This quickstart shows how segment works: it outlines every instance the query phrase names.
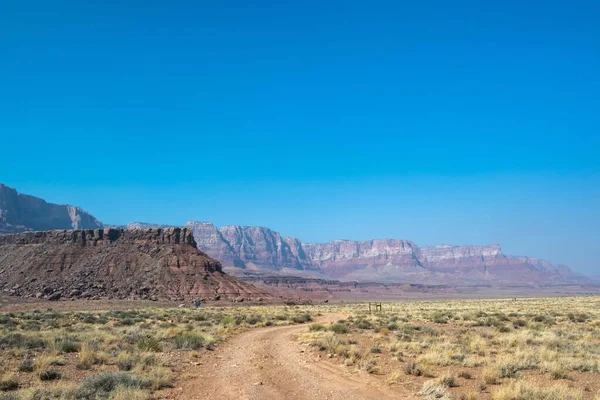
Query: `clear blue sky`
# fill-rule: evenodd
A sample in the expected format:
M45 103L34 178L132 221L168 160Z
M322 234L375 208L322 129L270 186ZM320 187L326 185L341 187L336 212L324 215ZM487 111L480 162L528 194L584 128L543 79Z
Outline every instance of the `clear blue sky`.
M0 182L51 201L80 205L108 224L138 221L178 224L194 219L224 224L264 225L307 241L388 237L411 239L420 245L501 243L505 253L539 256L590 274L600 274L600 2L595 1L500 1L376 2L326 1L295 2L143 1L120 1L4 1L0 15Z

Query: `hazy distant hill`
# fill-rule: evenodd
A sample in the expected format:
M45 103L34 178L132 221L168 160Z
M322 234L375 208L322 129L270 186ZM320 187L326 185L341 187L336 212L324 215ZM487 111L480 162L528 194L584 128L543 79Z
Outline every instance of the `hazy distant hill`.
M458 246L442 245L431 247L420 247L408 240L380 239L362 241L338 240L327 243L303 243L296 238L282 237L279 233L263 227L228 226L218 228L213 223L189 221L187 225L192 229L199 249L222 262L228 271L242 273L246 271L271 274L276 272L300 276L316 276L335 279L363 281L466 284L488 283L513 285L517 284L536 285L587 281L586 277L573 273L567 266L554 266L550 262L532 257L503 255L499 245L476 246Z
M0 183L0 233L11 233L27 231L38 231L54 229L95 229L102 228L103 224L90 214L80 208L69 205L60 205L46 202L42 199L32 196L19 193L14 189Z

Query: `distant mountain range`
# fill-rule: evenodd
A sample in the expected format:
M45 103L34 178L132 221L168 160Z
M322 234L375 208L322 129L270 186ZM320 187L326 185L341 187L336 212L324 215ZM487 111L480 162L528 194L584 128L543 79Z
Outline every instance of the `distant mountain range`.
M533 257L504 255L499 245L475 246L460 246L442 245L431 247L420 247L409 240L379 239L362 241L338 240L327 243L303 243L299 239L281 236L278 232L263 227L229 226L217 227L209 222L189 221L186 226L192 230L198 248L222 263L226 271L239 275L249 274L284 275L355 281L400 282L438 284L546 285L551 284L587 282L592 280L573 272L567 266L554 266L550 262ZM96 229L105 226L91 215L77 207L52 204L35 197L22 194L0 183L0 234L36 230L63 229ZM136 222L120 227L127 230L166 228L171 226Z
M238 274L246 272L321 277L343 280L442 284L476 284L487 283L513 285L517 284L538 285L571 282L586 282L587 278L573 272L566 266L554 266L550 262L532 257L503 255L499 245L477 246L460 246L442 245L431 247L420 247L408 240L380 239L362 241L338 240L327 243L304 243L295 238L283 237L277 232L261 227L227 226L217 228L213 223L191 221L186 225L192 229L198 248L222 262L228 272Z

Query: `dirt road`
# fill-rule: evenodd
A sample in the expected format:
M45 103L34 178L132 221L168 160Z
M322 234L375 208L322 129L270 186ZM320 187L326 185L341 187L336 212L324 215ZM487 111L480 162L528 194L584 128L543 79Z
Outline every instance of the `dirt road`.
M305 399L341 399L345 400L414 398L408 394L404 394L388 388L378 379L365 373L358 374L349 372L348 368L320 359L314 354L304 351L302 346L296 342L295 336L307 330L307 325L259 328L241 334L233 338L214 352L201 368L201 376L186 383L179 398L192 399L213 399L217 400L234 399L238 400ZM334 319L338 316L327 316L324 320Z

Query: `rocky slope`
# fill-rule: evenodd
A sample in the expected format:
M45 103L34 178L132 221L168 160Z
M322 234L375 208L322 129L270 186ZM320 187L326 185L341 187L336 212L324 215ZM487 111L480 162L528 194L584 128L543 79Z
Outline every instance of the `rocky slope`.
M583 281L586 279L563 266L554 266L547 261L529 257L504 256L499 245L477 246L454 246L444 245L421 248L411 241L390 239L361 241L339 240L327 243L303 243L294 238L284 238L278 233L266 228L257 227L229 226L218 228L210 222L189 222L187 226L193 231L199 248L222 262L225 268L233 272L248 271L270 274L274 272L290 275L364 281L465 284L479 284L483 283L536 285Z
M354 241L346 240L338 240L324 244L308 243L304 245L311 261L322 269L329 276L342 278L351 275L359 276L379 271L383 271L392 265L398 274L426 272L425 263L422 257L420 248L415 244L406 240L385 239L385 240Z
M267 228L257 227L227 226L216 229L213 223L191 221L186 225L194 232L194 236L199 248L211 256L221 261L224 265L250 269L264 269L279 270L283 269L308 270L315 270L319 267L314 265L305 252L299 240L291 238L284 238L278 233Z
M49 203L39 198L33 196L22 194L0 182L0 234L28 231L36 231L54 229L95 229L102 228L104 225L91 215L80 208L68 205L60 205Z
M252 285L238 281L222 271L221 264L198 250L190 229L176 228L141 230L122 230L106 228L94 230L64 230L29 232L14 234L0 235L0 288L6 295L43 298L51 300L67 298L167 299L179 301L202 298L206 300L231 299L268 299L270 295Z

